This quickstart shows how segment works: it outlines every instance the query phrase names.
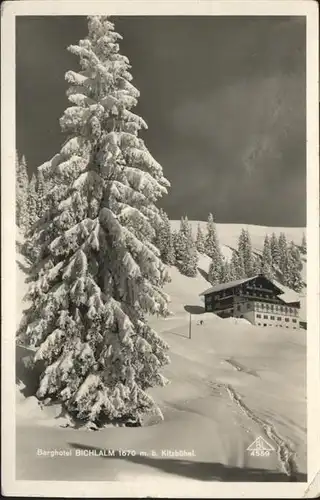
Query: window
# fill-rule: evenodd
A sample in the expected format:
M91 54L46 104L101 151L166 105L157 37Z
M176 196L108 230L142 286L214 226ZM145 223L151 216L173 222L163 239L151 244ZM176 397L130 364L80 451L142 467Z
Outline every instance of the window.
M290 307L289 312L292 313L293 311L292 307L291 309Z
M265 323L262 325L265 327L268 325Z
M274 307L275 306L271 305L271 311L274 311Z
M277 320L280 321L281 321L282 318L281 317L277 317Z
M268 319L268 315L264 315L263 317L264 319Z
M250 310L251 306L251 304L249 303L247 303L247 310Z
M270 316L271 321L272 320L275 320L275 317L274 316Z
M241 306L239 304L237 307L238 312L239 311L241 310Z
M256 316L257 318L261 318L261 314L257 314Z
M261 326L261 323L257 323L258 326Z
M297 323L297 321L294 317L292 320L293 323Z
M212 304L207 304L206 308L208 312L209 311L212 311Z
M289 322L289 318L285 318L285 322Z
M280 310L282 312L284 312L284 309L281 305Z

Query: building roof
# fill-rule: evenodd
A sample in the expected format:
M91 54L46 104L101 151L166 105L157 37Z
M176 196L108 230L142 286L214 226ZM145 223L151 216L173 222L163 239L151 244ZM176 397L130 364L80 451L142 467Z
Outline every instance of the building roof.
M288 304L300 301L300 296L298 293L286 286L273 279L269 280L278 288L280 289L282 293L278 295L279 299Z
M231 288L248 282L254 279L259 277L263 277L274 285L274 287L278 290L279 296L283 301L288 303L298 301L300 297L294 291L288 288L281 285L274 280L266 277L260 274L254 276L241 279L225 283L218 284L206 290L199 295L204 296L212 293L217 292Z
M237 286L247 282L253 279L258 277L258 275L248 278L241 279L225 283L218 284L206 290L200 294L200 296L209 294L215 292L216 292Z

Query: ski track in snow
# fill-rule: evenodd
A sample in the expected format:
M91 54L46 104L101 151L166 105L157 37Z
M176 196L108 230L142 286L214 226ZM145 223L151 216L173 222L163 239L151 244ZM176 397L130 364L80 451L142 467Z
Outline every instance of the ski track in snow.
M277 446L277 456L282 468L292 481L295 481L298 473L298 469L294 459L295 454L290 446L278 433L273 425L265 421L254 413L243 401L241 397L230 384L219 384L218 382L217 387L224 387L228 394L231 401L235 403L247 417L255 422L263 429L267 436L275 442Z

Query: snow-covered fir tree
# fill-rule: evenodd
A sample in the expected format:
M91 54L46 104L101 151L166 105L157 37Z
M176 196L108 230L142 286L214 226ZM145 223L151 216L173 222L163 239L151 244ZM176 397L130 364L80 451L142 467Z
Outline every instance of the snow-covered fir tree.
M173 238L171 228L170 221L167 214L161 208L159 212L160 214L161 220L156 229L156 237L155 242L160 252L160 255L164 263L171 265L175 265L175 255L173 243Z
M288 249L287 240L285 235L282 231L279 236L278 242L279 256L279 268L282 274L284 274L286 268L287 262L287 255Z
M271 279L273 276L272 257L270 241L268 235L266 235L264 241L261 266L261 273L269 279Z
M33 174L30 181L28 188L28 197L27 201L28 213L28 229L29 231L38 219L37 206L37 189L36 191L37 183L35 174Z
M304 232L303 234L301 244L301 253L304 255L308 254L307 253L307 247L306 236Z
M183 231L184 217L182 217L180 221L180 226L179 230L174 232L173 235L173 241L174 245L175 257L177 265L180 263L183 257L186 248L185 235Z
M221 263L218 267L215 260L211 259L211 260L208 273L208 280L213 286L220 283L221 281L222 269L223 263Z
M174 259L174 263L177 264L177 257L176 253L177 241L179 231L175 230L173 230L171 234L172 238L173 249Z
M189 235L189 225L187 217L182 217L180 221L180 226L179 231L175 232L173 239L174 241L175 257L178 265L183 259L185 255L187 242Z
M272 258L272 265L275 267L279 267L280 263L280 253L279 242L277 237L275 233L273 232L270 239L270 246Z
M195 242L192 235L192 229L187 217L187 216L181 218L180 227L179 232L175 235L174 239L175 251L176 263L181 273L187 276L191 277L196 276L197 272L198 259L198 255Z
M261 259L258 255L254 255L253 258L253 275L257 275L261 273L262 272L261 267L262 264Z
M37 214L39 218L43 217L43 216L47 211L49 207L48 194L48 187L45 181L43 173L39 168L37 171Z
M46 222L39 221L32 236L34 242L42 245L33 270L35 277L28 294L31 306L26 312L18 333L19 340L36 348L35 360L42 360L45 364L37 394L38 399L62 401L67 411L89 425L100 424L105 421L139 419L147 412L160 411L152 398L147 392L148 388L166 383L159 369L169 362L167 345L150 326L147 320L147 314L167 315L168 298L161 288L168 280L168 273L153 242L160 213L155 202L167 192L169 183L163 175L162 167L155 160L137 134L148 125L131 110L137 103L139 92L131 83L132 78L128 59L119 53L119 36L114 30L113 24L104 16L91 16L88 21L89 35L68 50L80 58L81 71L68 71L66 78L70 84L68 95L70 105L59 122L67 138L59 153L41 167L47 176L56 176L60 181L57 189L52 189L53 206Z
M197 229L196 243L197 251L202 254L206 253L205 252L205 239L199 223Z
M251 238L248 230L242 229L239 237L238 244L238 255L242 257L244 265L244 271L246 277L251 277L255 275L254 268L254 257L252 247Z
M231 271L233 275L235 280L237 280L245 278L245 272L243 258L242 254L238 254L237 250L233 250L231 259L230 263Z
M192 235L190 235L187 241L186 251L182 260L180 264L179 268L182 274L187 275L185 276L193 277L197 275L198 267L198 253L196 247L195 241L193 239Z
M234 281L238 279L235 265L235 259L237 258L236 253L237 252L233 251L231 259L228 261L229 273L229 281Z
M296 292L300 292L303 287L303 281L301 275L302 267L300 252L292 240L287 249L286 255L285 266L283 272L283 284L296 291Z
M219 247L218 237L217 236L216 225L212 214L210 213L208 217L207 224L207 233L205 239L205 253L211 258L215 257L217 252L217 247Z
M223 258L220 276L220 283L227 283L233 280L234 279L231 273L234 270L230 269L230 265L227 259L225 258Z
M213 216L210 212L208 217L207 226L207 232L205 240L205 252L211 259L211 263L209 269L209 273L208 280L213 284L219 283L222 270L223 259L218 238L217 234L216 227Z
M28 193L29 183L27 171L27 165L25 157L23 155L20 161L17 151L16 153L16 161L15 165L16 169L16 222L17 226L21 229L23 233L27 230L29 225L28 216Z

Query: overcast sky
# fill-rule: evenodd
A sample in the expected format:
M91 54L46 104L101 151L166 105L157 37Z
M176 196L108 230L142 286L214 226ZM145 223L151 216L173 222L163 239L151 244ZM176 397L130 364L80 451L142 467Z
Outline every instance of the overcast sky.
M132 67L133 83L142 92L137 111L146 121L150 129L143 133L143 138L152 155L160 162L172 186L168 196L161 203L171 218L176 219L187 213L189 219L205 219L211 211L218 222L257 224L273 226L305 226L306 208L305 66L305 19L300 17L138 17L113 18L116 29L122 35L121 52L129 58ZM17 86L17 150L25 155L31 171L58 152L64 139L59 126L59 119L67 105L65 71L79 69L77 58L65 49L87 35L87 23L85 17L17 17L17 57L16 64Z

